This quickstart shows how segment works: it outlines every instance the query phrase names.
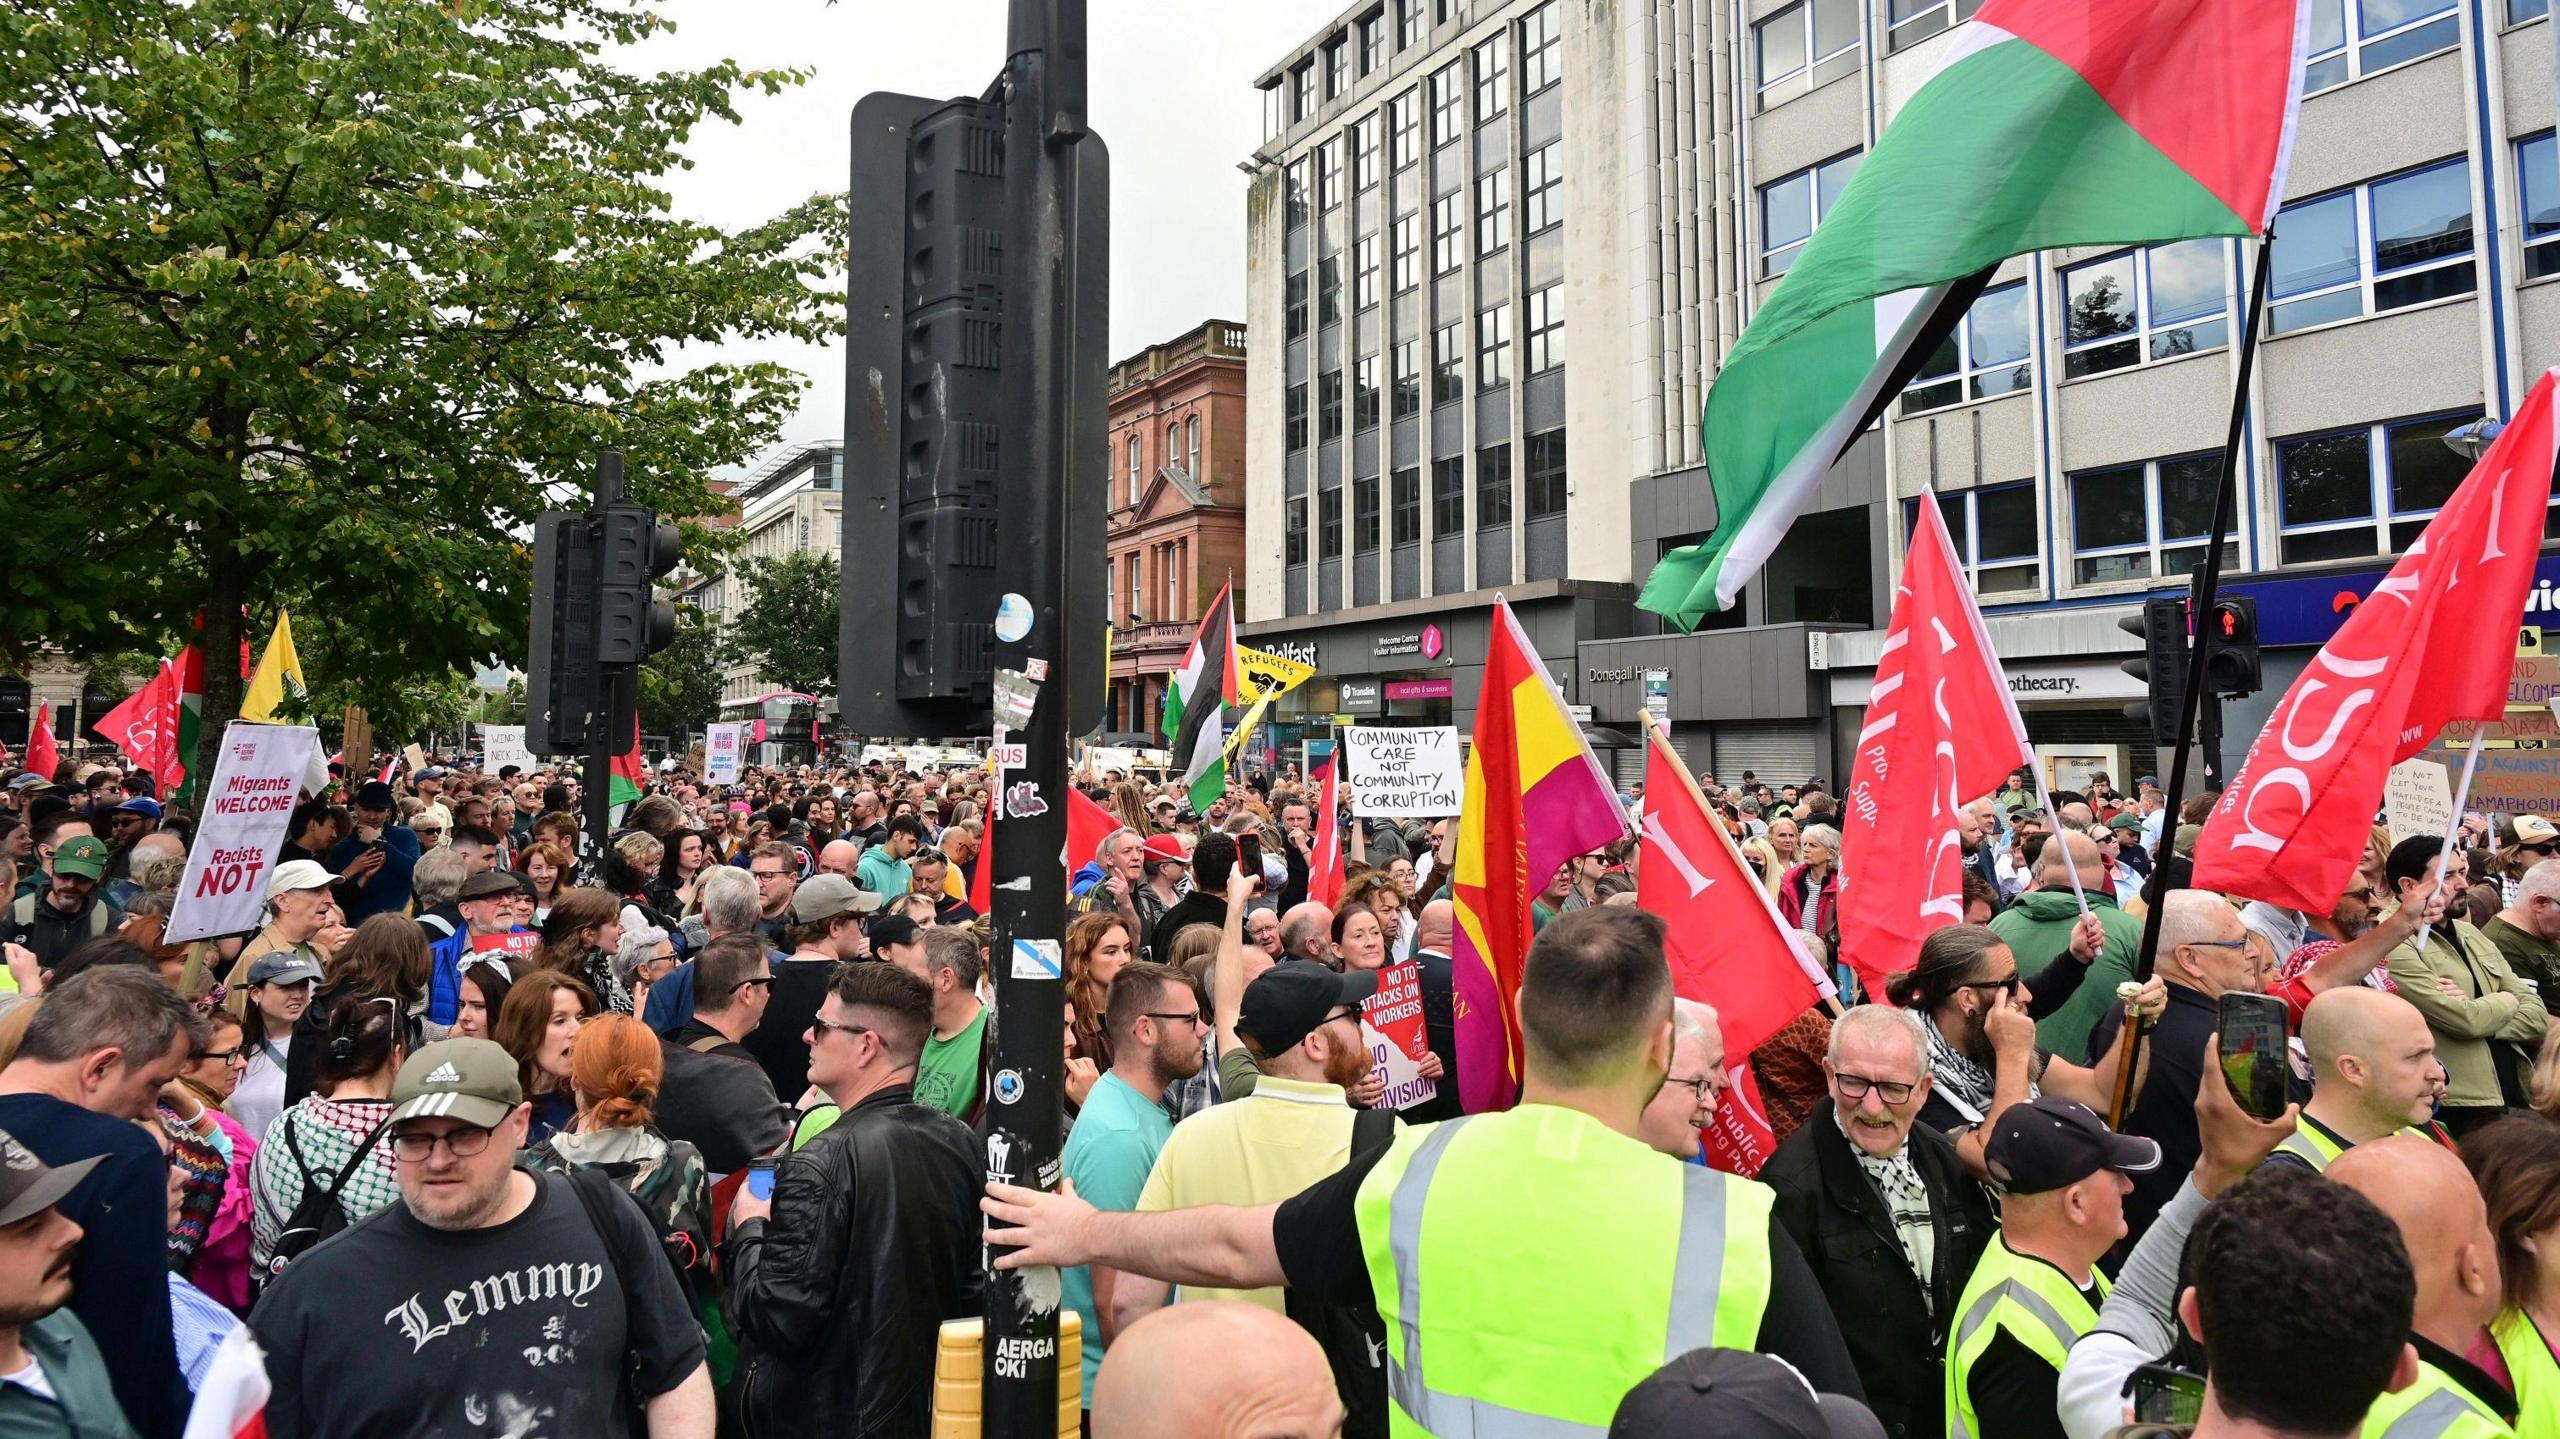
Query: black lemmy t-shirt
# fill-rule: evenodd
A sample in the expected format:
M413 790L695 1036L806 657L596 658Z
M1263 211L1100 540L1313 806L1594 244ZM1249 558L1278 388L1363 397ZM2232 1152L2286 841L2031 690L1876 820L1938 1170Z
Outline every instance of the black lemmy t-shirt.
M392 1204L301 1256L262 1298L250 1317L275 1391L264 1414L273 1439L608 1439L623 1434L621 1378L629 1361L641 1397L672 1390L704 1360L705 1343L660 1246L638 1206L625 1200L608 1206L616 1263L566 1178L535 1174L540 1190L524 1213L491 1229L436 1231L413 1219L404 1203ZM626 1296L616 1270L639 1292Z

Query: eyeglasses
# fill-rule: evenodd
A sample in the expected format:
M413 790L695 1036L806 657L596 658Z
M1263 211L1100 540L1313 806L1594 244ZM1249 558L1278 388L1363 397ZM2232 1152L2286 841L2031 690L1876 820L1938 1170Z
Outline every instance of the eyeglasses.
M2343 892L2341 898L2369 904L2375 900L2375 891L2370 885L2360 888Z
M1692 1108L1704 1109L1714 1093L1713 1081L1706 1077L1666 1076L1662 1088L1680 1086L1690 1089L1692 1096Z
M1188 1012L1170 1013L1144 1012L1142 1016L1162 1022L1186 1022L1197 1027L1204 1023L1203 1016L1196 1010Z
M200 1063L217 1059L228 1065L245 1064L245 1047L236 1045L230 1049L214 1051L210 1050L197 1053L191 1057L193 1062Z
M1341 1020L1351 1020L1356 1022L1360 1016L1360 1012L1356 1007L1346 1006L1327 1014L1321 1023L1330 1023Z
M493 1133L491 1129L465 1126L440 1134L408 1132L392 1134L390 1142L395 1156L402 1161L419 1162L428 1159L440 1144L456 1159L475 1157L487 1148Z
M2206 947L2236 949L2245 949L2249 943L2246 938L2236 939L2188 941L2185 947Z
M733 993L741 989L756 987L771 987L775 982L774 977L763 977L751 978L740 981L730 988Z
M1956 986L1959 990L2015 990L2022 984L2022 975L2015 971L2008 975L1991 981L1969 983Z
M842 1033L847 1035L872 1034L877 1032L864 1026L829 1021L820 1016L813 1016L811 1024L821 1038L828 1032Z
M1881 1080L1834 1070L1833 1078L1844 1098L1860 1099L1872 1090L1880 1095L1889 1104L1899 1104L1908 1100L1916 1088L1914 1083Z
M788 871L763 870L765 871L750 871L754 878L759 881L764 881L782 879L790 877Z

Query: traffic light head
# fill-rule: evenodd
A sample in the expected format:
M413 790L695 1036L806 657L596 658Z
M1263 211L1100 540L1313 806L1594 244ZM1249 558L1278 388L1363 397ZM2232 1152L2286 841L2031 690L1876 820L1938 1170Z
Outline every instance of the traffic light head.
M2257 614L2253 598L2219 598L2214 608L2211 651L2207 659L2209 684L2212 693L2235 698L2256 693L2262 686L2262 663L2259 643Z
M681 560L680 538L675 527L658 522L654 513L643 505L613 504L602 508L598 582L600 606L599 661L610 664L637 664L673 642L677 630L673 603L657 596L655 581L672 571Z
M2188 675L2187 601L2182 598L2147 599L2139 613L2119 619L2119 627L2143 640L2143 657L2122 662L2123 671L2146 684L2150 697L2125 705L2125 714L2148 725L2156 745L2176 746Z

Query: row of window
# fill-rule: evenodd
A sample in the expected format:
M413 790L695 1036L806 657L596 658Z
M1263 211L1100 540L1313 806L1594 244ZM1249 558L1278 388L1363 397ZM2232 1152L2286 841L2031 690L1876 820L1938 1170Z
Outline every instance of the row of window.
M1125 588L1125 608L1114 619L1134 625L1148 618L1150 611L1145 601L1147 570L1151 567L1158 577L1163 607L1152 612L1156 617L1169 620L1191 618L1192 598L1184 593L1183 579L1189 567L1189 540L1177 540L1150 546L1146 552L1130 551L1120 560L1105 559L1106 596L1113 601L1121 600Z
M1384 293L1403 294L1422 284L1422 215L1410 213L1396 217L1387 227L1383 274L1380 234L1356 237L1350 249L1350 308L1354 313L1377 307ZM1342 258L1339 253L1316 260L1313 270L1294 270L1284 281L1285 336L1291 341L1303 337L1313 325L1337 324L1345 313L1340 291ZM1563 223L1559 140L1531 152L1522 162L1522 202L1519 206L1519 236L1534 236ZM1477 178L1475 185L1475 254L1486 257L1506 249L1515 239L1511 171L1504 167ZM1466 193L1456 190L1432 201L1430 274L1435 277L1457 271L1466 254Z
M1525 437L1524 475L1517 499L1527 520L1563 518L1568 507L1566 430L1560 427ZM1477 525L1480 530L1510 525L1514 515L1513 450L1509 444L1482 447L1475 452ZM1465 457L1435 459L1430 465L1431 534L1443 538L1465 530ZM1423 536L1421 467L1397 468L1390 477L1385 519L1390 543L1399 546L1419 543ZM1378 548L1381 534L1379 476L1356 477L1349 485L1351 553L1370 554ZM1314 509L1314 553L1329 558L1343 553L1344 486L1320 489ZM1309 501L1301 495L1286 501L1284 520L1284 560L1290 566L1305 565L1310 557Z
M1310 433L1310 385L1305 381L1287 387L1284 404L1284 437L1287 450L1295 451L1379 425L1379 356L1367 355L1352 359L1349 370L1350 425L1344 426L1345 375L1341 370L1319 373L1313 383L1315 432ZM1522 361L1529 375L1543 374L1564 364L1564 299L1560 282L1530 293L1521 301ZM1477 389L1484 392L1506 386L1514 379L1514 317L1507 301L1477 312L1474 353ZM1462 400L1467 357L1463 320L1438 326L1431 334L1430 402L1435 406ZM1391 346L1390 416L1398 420L1420 412L1424 400L1419 339L1404 339Z
M1199 417L1193 416L1167 422L1162 463L1182 465L1187 473L1196 479L1200 474L1200 452L1201 434ZM1141 434L1133 427L1128 434L1125 445L1126 505L1134 505L1140 502L1144 492Z
M1277 138L1289 125L1305 122L1324 104L1348 95L1356 83L1386 68L1391 52L1400 54L1424 40L1424 4L1432 5L1432 25L1452 19L1455 0L1392 0L1393 16L1386 3L1374 8L1318 47L1318 55L1298 64L1285 77L1265 86L1265 140ZM1454 109L1462 92L1461 65L1473 75L1476 123L1483 124L1503 113L1511 98L1510 61L1515 40L1519 57L1519 95L1525 99L1562 80L1561 16L1554 0L1471 48L1468 55L1435 73L1431 85L1440 145L1454 140Z

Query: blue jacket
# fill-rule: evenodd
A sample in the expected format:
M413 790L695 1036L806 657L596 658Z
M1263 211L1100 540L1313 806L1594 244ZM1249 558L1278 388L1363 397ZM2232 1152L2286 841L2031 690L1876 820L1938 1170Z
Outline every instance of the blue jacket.
M419 840L407 825L394 823L382 831L385 860L367 883L341 882L334 888L348 925L353 926L379 913L405 913L411 901L413 868L420 856ZM342 873L365 849L352 833L330 850L325 862L331 873Z
M431 964L426 1015L429 1022L450 1028L459 1017L459 970L472 953L469 931L466 926L430 944ZM496 1015L488 1016L493 1024Z

